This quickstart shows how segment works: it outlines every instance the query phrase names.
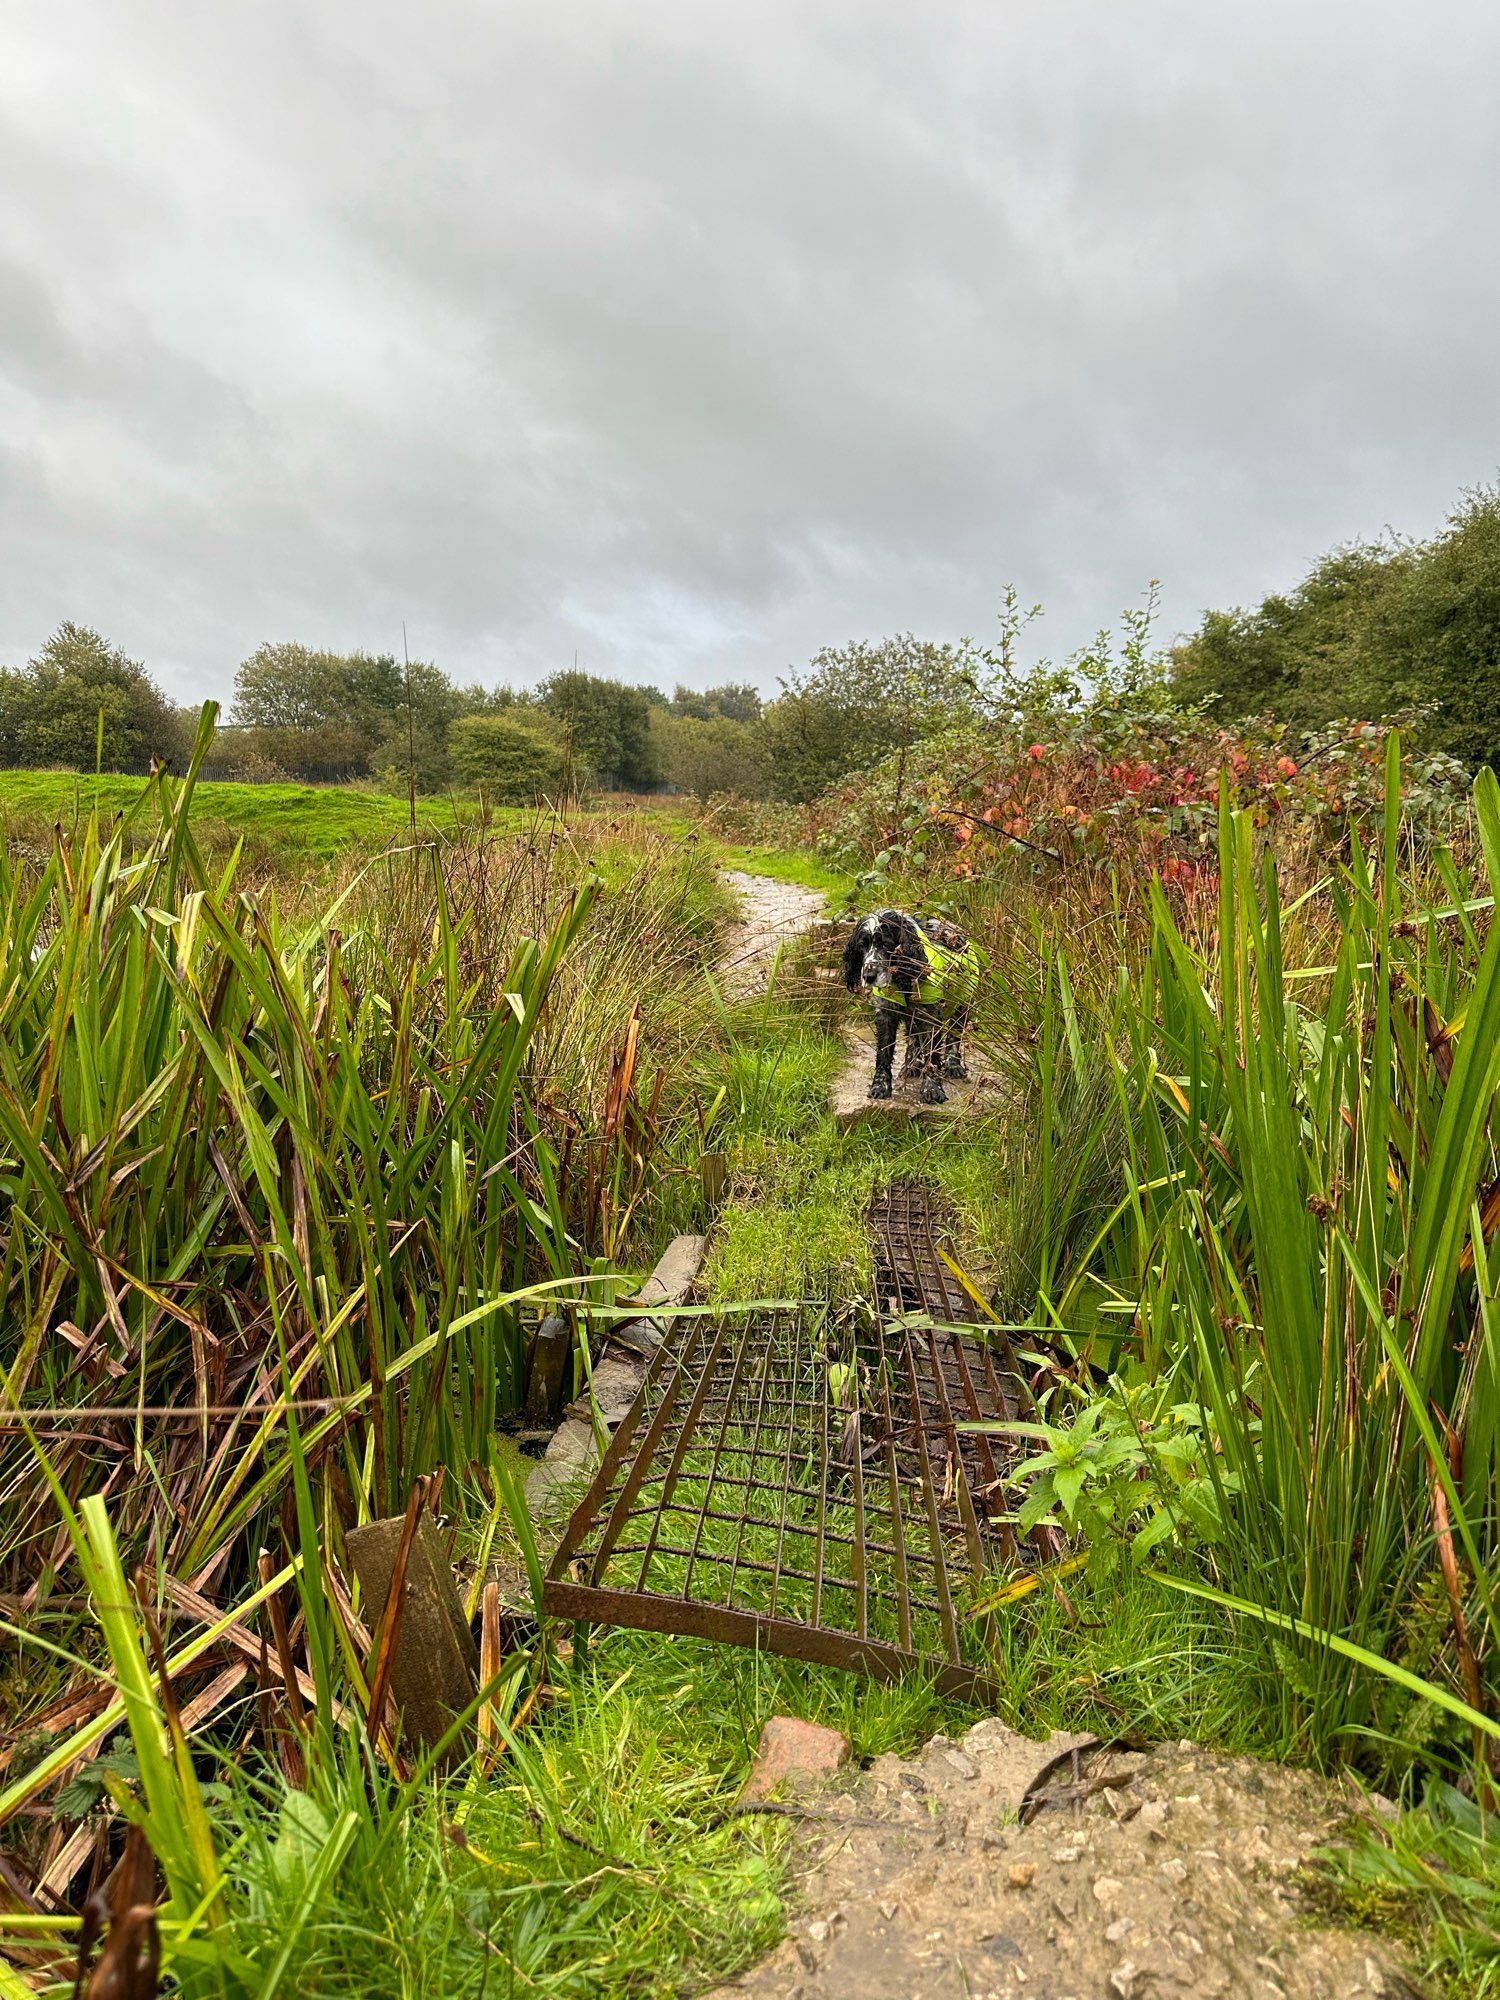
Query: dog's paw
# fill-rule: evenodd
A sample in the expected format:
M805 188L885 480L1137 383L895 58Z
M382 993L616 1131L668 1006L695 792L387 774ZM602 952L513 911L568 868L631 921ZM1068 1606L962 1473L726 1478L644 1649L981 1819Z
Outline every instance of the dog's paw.
M925 1104L940 1104L948 1101L939 1076L930 1074L923 1079L920 1091L920 1100Z
M957 1081L969 1081L969 1072L961 1056L954 1054L945 1057L942 1067L942 1073L945 1078Z
M887 1075L876 1075L869 1088L868 1095L870 1099L891 1099L893 1089L891 1077Z

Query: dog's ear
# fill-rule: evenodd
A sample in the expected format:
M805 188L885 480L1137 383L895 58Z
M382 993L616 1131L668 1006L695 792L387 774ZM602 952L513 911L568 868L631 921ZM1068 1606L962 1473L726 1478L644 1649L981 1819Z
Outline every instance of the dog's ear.
M843 973L845 986L851 994L859 994L862 983L861 974L867 943L868 919L861 919L854 927L846 944L843 956Z

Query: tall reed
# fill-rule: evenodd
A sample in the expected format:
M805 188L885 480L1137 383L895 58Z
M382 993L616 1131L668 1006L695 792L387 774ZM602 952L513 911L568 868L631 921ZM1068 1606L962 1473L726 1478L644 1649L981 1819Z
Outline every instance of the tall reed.
M1385 818L1375 853L1358 843L1328 883L1327 951L1313 964L1288 963L1278 874L1241 813L1222 815L1218 936L1207 951L1190 945L1158 885L1148 980L1121 1012L1132 1153L1120 1226L1134 1245L1142 1358L1202 1403L1238 1491L1225 1511L1217 1587L1272 1637L1288 1740L1322 1757L1403 1725L1391 1688L1413 1674L1472 1731L1476 1747L1496 1733L1487 1678L1499 1635L1493 1594L1500 1467L1500 1331L1487 1237L1497 1221L1497 1154L1491 1123L1500 1071L1500 925L1480 934L1475 900L1418 897L1401 851L1399 744L1391 739ZM1492 885L1500 884L1500 789L1487 771L1475 786L1476 826Z
M480 957L465 949L472 918L451 906L438 864L419 854L408 865L432 870L431 922L390 942L373 924L342 933L339 912L295 928L237 886L235 862L211 871L195 843L189 810L208 729L183 782L158 775L134 814L110 828L91 816L36 869L0 857L0 1413L25 1406L71 1498L93 1489L108 1497L123 1541L199 1582L220 1574L229 1549L287 1481L287 1409L300 1407L302 1450L333 1467L358 1512L398 1508L419 1472L486 1456L495 1421L523 1392L525 1322L509 1295L531 1279L567 1280L573 1267L551 1141L535 1113L536 1078L527 1066L566 957L584 926L594 892L587 879L553 899L545 931ZM5 1427L3 1559L17 1588L43 1594L69 1543L12 1418Z

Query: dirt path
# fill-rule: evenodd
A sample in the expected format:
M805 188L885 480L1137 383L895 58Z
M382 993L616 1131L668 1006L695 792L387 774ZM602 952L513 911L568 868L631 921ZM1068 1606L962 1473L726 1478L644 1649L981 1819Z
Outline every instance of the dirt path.
M888 1756L783 1805L799 1824L788 1938L768 1959L712 1995L711 2000L1183 2000L1422 2000L1389 1942L1320 1921L1306 1864L1367 1802L1302 1772L1175 1743L1136 1753L1099 1749L1088 1737L1029 1742L993 1718L977 1723L958 1744L938 1737L913 1759ZM797 886L725 870L744 907L720 965L727 991L740 997L763 988L778 950L821 914L822 897ZM851 1056L832 1099L841 1123L875 1112L908 1116L921 1110L909 1085L892 1101L870 1106L871 1038L851 1027ZM953 1111L1000 1088L985 1075L951 1095Z
M766 1962L713 1995L713 2000L1201 2000L1421 2000L1387 1941L1322 1924L1298 1874L1309 1857L1357 1809L1356 1800L1308 1774L1176 1743L1139 1754L1099 1750L1083 1759L1076 1782L1070 1757L1038 1795L1048 1803L1023 1827L1016 1814L1040 1768L1080 1739L1031 1744L994 1719L979 1722L958 1744L938 1737L916 1758L881 1757L852 1781L799 1801L801 1870L787 1939Z
M743 998L765 987L777 953L788 940L806 930L822 913L825 898L820 892L799 885L725 868L721 876L741 899L742 920L731 930L720 965L721 978L730 997Z

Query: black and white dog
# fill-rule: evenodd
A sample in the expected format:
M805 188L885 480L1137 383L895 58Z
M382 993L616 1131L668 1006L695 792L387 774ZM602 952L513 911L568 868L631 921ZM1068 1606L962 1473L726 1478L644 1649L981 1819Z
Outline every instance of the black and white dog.
M889 908L863 917L856 923L843 954L844 981L850 993L873 1001L876 1046L874 1074L868 1096L878 1100L892 1097L895 1039L904 1021L907 1033L907 1069L920 1077L920 1101L933 1105L947 1101L942 1078L966 1079L962 1045L978 983L980 951L960 928L938 918L918 918Z

